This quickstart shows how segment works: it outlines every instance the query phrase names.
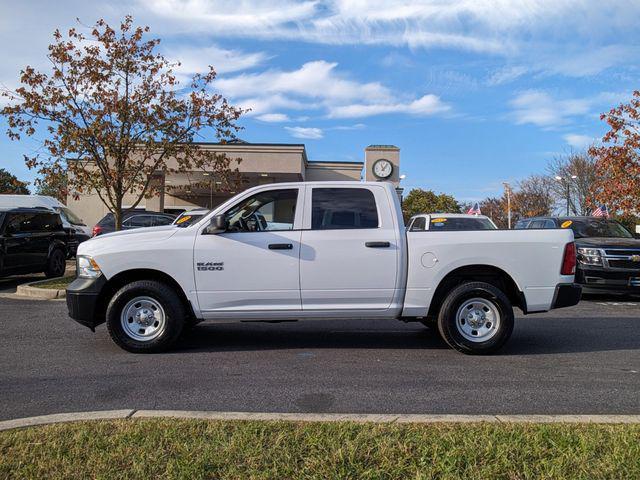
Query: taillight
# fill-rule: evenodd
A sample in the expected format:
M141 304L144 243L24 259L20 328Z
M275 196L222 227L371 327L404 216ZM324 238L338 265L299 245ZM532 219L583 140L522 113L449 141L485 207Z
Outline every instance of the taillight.
M97 225L93 227L92 232L92 236L94 237L100 235L102 232L102 227L101 227Z
M576 247L574 242L570 242L565 247L564 254L561 271L561 275L574 275L576 268Z

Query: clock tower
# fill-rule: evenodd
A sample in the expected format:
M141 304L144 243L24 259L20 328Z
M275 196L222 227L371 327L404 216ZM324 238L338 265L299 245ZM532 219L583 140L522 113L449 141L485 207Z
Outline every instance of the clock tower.
M389 181L397 188L400 182L400 149L393 145L371 145L365 148L365 181Z

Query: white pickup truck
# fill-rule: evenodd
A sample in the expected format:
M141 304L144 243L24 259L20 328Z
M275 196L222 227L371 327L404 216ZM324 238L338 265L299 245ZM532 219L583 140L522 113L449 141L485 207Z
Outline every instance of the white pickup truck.
M175 344L184 328L201 321L268 321L313 318L397 319L435 325L448 345L464 353L478 354L495 352L509 339L514 325L513 305L527 314L577 304L582 290L574 281L576 258L572 230L464 231L405 231L399 199L391 184L380 182L310 182L261 185L235 196L195 223L124 231L97 237L79 245L76 278L66 290L70 317L93 330L104 321L114 342L130 352L161 351Z

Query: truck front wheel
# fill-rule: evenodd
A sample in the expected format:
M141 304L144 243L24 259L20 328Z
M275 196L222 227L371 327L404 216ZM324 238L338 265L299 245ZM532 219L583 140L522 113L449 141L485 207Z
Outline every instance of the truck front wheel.
M182 332L186 316L184 307L177 293L170 287L160 282L148 280L142 280L129 283L118 290L109 302L106 312L106 321L108 332L115 343L122 348L130 352L139 353L159 352L167 349L174 344Z
M483 282L468 282L460 285L450 292L442 304L438 318L438 329L443 339L453 348L465 354L488 354L493 353L502 347L510 337L513 331L514 321L513 309L507 296L499 289L493 285Z

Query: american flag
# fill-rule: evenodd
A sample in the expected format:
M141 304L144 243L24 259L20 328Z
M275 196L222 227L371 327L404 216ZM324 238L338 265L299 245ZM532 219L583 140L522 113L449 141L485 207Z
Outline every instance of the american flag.
M467 212L467 214L472 214L479 215L481 214L481 210L478 202L476 202Z
M604 205L600 205L599 207L592 212L592 216L595 217L608 217L609 215L607 207Z

